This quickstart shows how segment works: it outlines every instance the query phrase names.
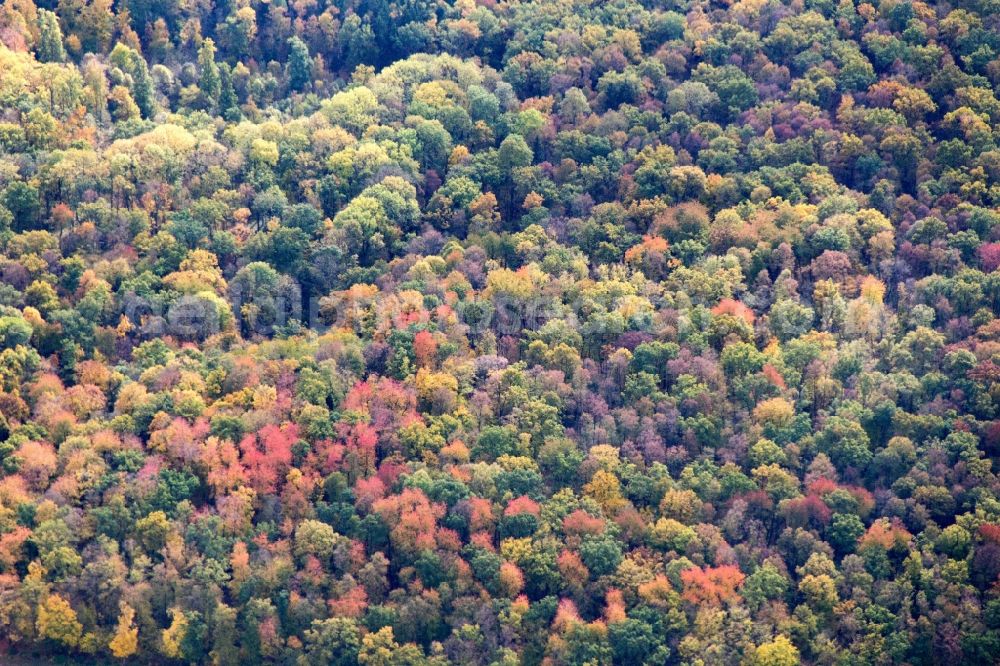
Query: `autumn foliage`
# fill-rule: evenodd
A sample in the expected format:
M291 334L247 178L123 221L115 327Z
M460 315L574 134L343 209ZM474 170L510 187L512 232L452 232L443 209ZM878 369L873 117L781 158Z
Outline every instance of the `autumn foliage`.
M0 662L314 666L667 666L1000 664L1000 5L986 0L559 2L328 0L2 0L0 29Z

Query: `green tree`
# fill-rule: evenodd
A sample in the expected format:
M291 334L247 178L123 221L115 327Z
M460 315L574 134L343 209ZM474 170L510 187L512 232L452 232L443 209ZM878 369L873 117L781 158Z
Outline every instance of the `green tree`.
M310 628L305 631L305 655L308 663L317 666L350 666L357 663L361 645L360 632L352 620L347 618L330 618L323 620L314 620Z
M331 556L338 542L338 536L331 526L315 520L308 520L301 523L295 533L295 541L294 546L295 554L300 557L308 555L316 556L321 560L326 560Z
M198 86L201 93L202 104L209 109L216 109L222 93L222 83L218 65L215 60L216 49L214 41L210 38L206 38L203 42L198 52L199 77Z
M18 180L10 184L3 192L2 200L4 206L13 216L13 230L20 232L38 228L41 206L38 189L31 184Z
M669 654L669 650L662 643L661 639L656 635L652 626L645 622L637 619L628 618L622 621L611 623L608 627L608 634L614 658L614 664L660 664L664 663Z
M580 556L584 563L594 576L606 575L615 571L622 559L621 546L615 541L606 537L587 538L580 546Z
M289 56L287 65L290 89L301 92L306 89L312 81L312 68L313 64L308 47L304 41L296 35L288 39L289 51Z
M703 83L718 96L719 104L717 110L719 119L728 120L734 118L737 114L755 105L758 100L758 94L753 82L743 71L732 65L717 67L707 63L701 63L692 74L692 80Z
M786 595L789 588L789 581L773 563L765 562L746 578L743 589L743 593L749 605L753 608L759 607L766 601L782 599Z
M828 531L827 537L831 544L841 553L848 553L853 551L858 539L865 531L864 524L858 516L852 513L837 513L833 515Z
M862 470L870 463L873 457L868 434L860 424L855 421L839 416L833 416L826 420L823 430L817 435L817 443L821 451L828 454L830 458L838 468L852 467Z
M38 13L39 35L36 51L38 59L43 62L64 62L66 58L66 53L63 43L63 37L58 18L55 13L46 9L39 9Z
M232 70L226 62L219 65L220 89L220 94L218 107L222 116L228 121L232 121L239 120L242 114L239 108L239 101L233 83Z
M12 349L17 346L27 344L31 337L33 331L31 325L22 318L15 316L2 316L0 319L0 347L7 349Z
M518 134L509 134L501 143L498 152L498 165L502 173L506 174L510 174L513 169L530 165L533 160L533 153L531 149L527 144L522 136Z
M116 66L130 78L129 88L135 103L138 107L143 117L150 118L155 112L155 99L152 80L145 59L135 50L119 42L112 51L109 58L112 64Z

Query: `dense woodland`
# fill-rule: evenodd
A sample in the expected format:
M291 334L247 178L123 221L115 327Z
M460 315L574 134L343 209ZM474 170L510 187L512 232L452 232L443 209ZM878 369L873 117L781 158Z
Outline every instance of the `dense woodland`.
M1000 0L824 0L4 0L0 8L0 655L57 657L75 663L359 665L599 665L995 664L1000 654L1000 272Z

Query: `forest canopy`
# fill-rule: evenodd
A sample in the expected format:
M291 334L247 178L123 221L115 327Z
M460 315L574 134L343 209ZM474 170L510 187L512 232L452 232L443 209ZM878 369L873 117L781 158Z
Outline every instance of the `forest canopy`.
M2 0L0 7L0 659L60 659L67 663L433 666L991 664L1000 661L1000 340L1000 7L996 0L660 0Z

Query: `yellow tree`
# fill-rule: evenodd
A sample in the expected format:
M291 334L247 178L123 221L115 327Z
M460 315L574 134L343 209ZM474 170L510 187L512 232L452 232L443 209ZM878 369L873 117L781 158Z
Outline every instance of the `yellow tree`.
M751 665L756 666L797 666L800 662L799 653L796 647L784 635L779 635L772 641L758 646L751 657Z
M67 600L57 594L50 594L39 606L37 616L37 623L36 627L40 636L63 644L70 648L78 646L82 633L82 624L78 621L76 613Z
M134 622L135 610L125 602L120 602L120 613L115 634L109 644L109 648L114 656L119 659L132 656L137 652L138 644L137 638L138 630Z
M613 515L626 504L626 500L622 497L618 478L614 474L600 469L593 476L591 480L584 487L584 494L596 500L601 506L607 515Z
M161 649L162 653L166 656L175 659L181 657L181 644L186 635L188 623L187 617L181 609L177 608L171 608L170 612L172 616L172 622L170 626L162 632L161 640L162 644Z

